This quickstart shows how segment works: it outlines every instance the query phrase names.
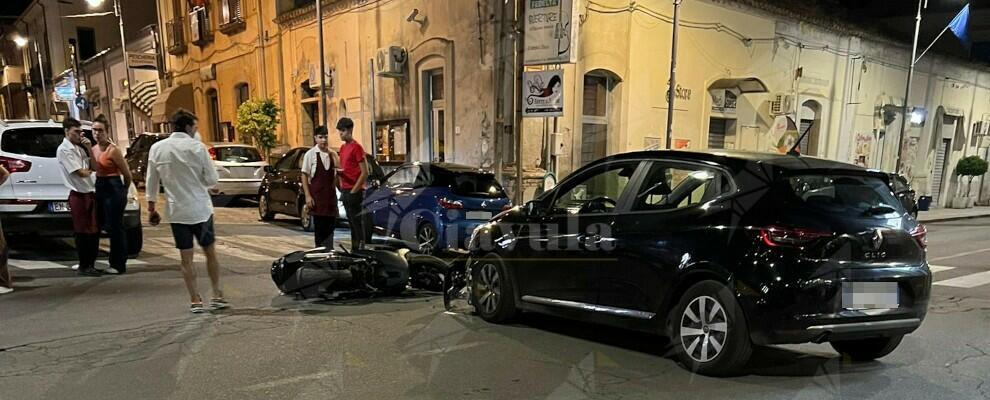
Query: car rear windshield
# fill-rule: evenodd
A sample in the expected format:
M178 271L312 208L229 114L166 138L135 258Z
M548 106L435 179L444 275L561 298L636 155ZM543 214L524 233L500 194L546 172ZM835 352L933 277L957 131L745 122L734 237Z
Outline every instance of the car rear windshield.
M467 172L459 172L450 175L448 179L450 183L451 190L455 195L467 197L492 198L499 198L506 197L505 192L494 176L490 174Z
M788 178L789 187L799 199L802 207L814 211L829 213L842 213L846 215L875 216L893 213L903 214L905 211L899 201L895 198L886 182L879 177L835 174L831 175L810 174L793 176Z
M216 147L216 160L220 161L238 163L246 163L262 161L262 157L257 149L249 147Z
M64 129L59 128L27 128L13 129L4 131L0 140L0 150L7 153L18 154L36 157L44 157L55 158L58 147L65 137Z

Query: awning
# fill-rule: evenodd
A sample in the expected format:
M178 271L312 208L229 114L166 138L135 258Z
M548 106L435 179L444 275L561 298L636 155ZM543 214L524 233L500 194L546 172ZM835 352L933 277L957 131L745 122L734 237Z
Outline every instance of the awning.
M159 95L157 81L152 80L139 83L133 88L134 98L134 105L146 115L151 115L153 106Z
M171 115L181 108L190 111L194 111L194 104L191 84L184 84L167 88L158 96L152 105L152 122L159 123L167 122Z
M725 78L717 80L709 86L709 90L722 89L738 89L740 93L760 93L769 92L766 86L760 79L753 77L745 77L743 78Z

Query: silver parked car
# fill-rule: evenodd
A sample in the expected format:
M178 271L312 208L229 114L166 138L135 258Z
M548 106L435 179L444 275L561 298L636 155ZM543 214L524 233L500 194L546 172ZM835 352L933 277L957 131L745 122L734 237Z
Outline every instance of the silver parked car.
M214 161L219 177L219 183L217 187L219 196L240 197L254 197L258 195L262 180L265 175L264 167L268 164L256 148L248 145L238 144L216 144L209 147L209 152Z

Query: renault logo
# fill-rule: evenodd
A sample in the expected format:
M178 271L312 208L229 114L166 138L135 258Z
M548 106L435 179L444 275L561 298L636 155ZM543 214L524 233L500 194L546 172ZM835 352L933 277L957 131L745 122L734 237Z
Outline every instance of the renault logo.
M871 250L880 250L883 243L883 235L881 229L875 229L872 238L871 246L872 244Z

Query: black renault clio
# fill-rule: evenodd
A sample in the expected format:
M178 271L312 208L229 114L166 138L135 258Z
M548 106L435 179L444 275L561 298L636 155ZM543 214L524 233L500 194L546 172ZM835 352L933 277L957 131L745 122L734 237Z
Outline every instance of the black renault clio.
M926 260L926 231L891 194L887 174L833 161L799 156L733 152L708 153L652 151L621 154L591 163L533 201L500 214L473 232L465 289L478 315L491 322L505 322L519 311L532 311L658 333L671 337L672 349L687 368L705 374L718 375L737 372L749 360L753 345L828 342L841 353L858 360L873 360L894 351L904 335L917 329L926 315L932 279Z

